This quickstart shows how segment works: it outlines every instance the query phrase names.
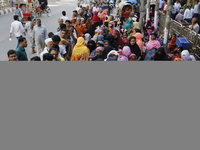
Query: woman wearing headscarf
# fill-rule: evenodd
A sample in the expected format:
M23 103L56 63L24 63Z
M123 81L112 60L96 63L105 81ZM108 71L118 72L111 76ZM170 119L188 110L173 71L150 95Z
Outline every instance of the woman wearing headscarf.
M112 35L113 35L115 40L117 41L119 48L123 49L122 48L124 47L124 43L120 36L120 33L118 31L114 30L113 29Z
M151 36L149 41L146 46L146 55L144 60L147 61L152 61L153 60L152 56L155 55L156 51L157 53L157 49L161 47L160 43L157 39L157 34L153 32L152 34L151 32Z
M128 58L131 53L130 47L128 46L124 46L121 52L121 55L119 57L119 61L129 61L129 59Z
M110 46L109 46L105 47L105 48L102 55L103 55L103 59L106 59L109 52L113 50L114 49Z
M104 47L97 47L96 49L91 52L89 59L93 60L92 59L99 53L97 52L101 52L101 54L102 54L104 50Z
M129 46L131 50L131 53L133 53L138 57L136 58L141 58L141 52L139 47L136 42L136 39L133 35L131 38L130 36L129 43L127 46Z
M192 61L192 57L191 59L190 54L188 50L183 50L181 53L181 57L183 61Z
M131 61L137 61L137 56L133 53L131 53L128 58L130 62Z
M95 41L91 40L89 40L87 44L88 49L89 47L90 53L94 50L96 49L96 45Z
M158 50L154 56L154 61L168 61L169 59L169 58L164 49L164 47L160 47L159 49L158 47Z
M136 43L137 43L141 51L141 55L142 54L143 44L144 46L143 39L143 35L142 35L140 30L139 29L135 29L135 33L136 31L135 35L136 39Z
M88 61L90 53L90 51L86 45L85 44L84 38L83 37L80 37L77 39L77 43L74 48L72 52L71 62L72 61L74 60L74 56L75 58L77 53L78 54L82 55L84 61Z
M113 35L111 34L107 34L109 35L105 38L110 42L110 46L114 48L113 49L117 50L118 52L118 44L115 40Z
M101 34L97 36L97 41L96 42L100 41L104 41L104 36Z
M85 42L87 46L88 41L92 38L91 37L89 33L87 33L83 36L85 37Z
M112 57L116 60L114 61L119 61L119 53L117 51L113 50L111 51L107 54L107 58L103 61L108 61L108 60L111 56L112 54Z

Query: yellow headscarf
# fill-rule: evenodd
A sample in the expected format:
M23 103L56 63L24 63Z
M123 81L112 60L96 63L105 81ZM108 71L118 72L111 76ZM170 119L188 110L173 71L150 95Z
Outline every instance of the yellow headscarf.
M76 60L77 54L79 54L83 56L85 61L88 61L90 55L90 51L85 44L85 41L83 37L79 37L77 40L77 43L74 48L72 52L71 61L76 61L77 59Z

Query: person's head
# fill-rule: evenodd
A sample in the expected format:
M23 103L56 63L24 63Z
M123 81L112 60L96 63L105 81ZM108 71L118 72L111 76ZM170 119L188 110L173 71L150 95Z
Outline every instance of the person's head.
M153 32L155 28L152 26L149 28L150 33L151 32Z
M53 44L52 38L49 38L45 40L45 45L49 50L51 46L52 48Z
M41 26L41 19L37 19L37 20L36 23L37 21L37 26Z
M134 7L133 11L136 12L137 12L137 8Z
M128 58L129 58L129 61L137 61L137 56L133 53L131 53Z
M43 54L43 61L53 61L54 58L52 54L48 53L44 53L46 54Z
M166 53L164 49L164 47L160 47L159 49L158 47L158 51L155 53L154 57L154 61L156 61L165 60L164 55L165 57Z
M175 39L176 38L176 34L174 34L176 33L172 34L172 39Z
M17 61L17 55L15 50L9 50L7 53L7 54L9 61Z
M96 45L98 46L96 47L104 47L104 42L102 41L98 41Z
M123 34L123 38L127 38L128 36L127 32L124 32Z
M69 27L71 22L69 21L71 20L67 20L65 21L66 27Z
M136 45L136 37L132 36L131 36L129 40L129 44L133 46L135 43Z
M81 18L81 24L84 24L85 22L84 18Z
M18 9L18 4L15 4L15 8Z
M60 30L66 29L66 24L60 24Z
M91 52L96 49L96 44L94 40L89 40L87 44L87 46L90 50L90 52Z
M59 43L61 40L59 36L58 35L54 35L52 38L53 44L55 45L59 45Z
M13 18L15 20L19 20L19 19L18 15L14 15Z
M77 15L78 14L77 10L74 10L73 13L73 15Z
M140 29L135 29L135 33L142 33Z
M18 39L19 45L19 46L24 48L27 47L28 43L27 45L27 41L25 37L22 37Z
M27 19L28 21L32 21L32 17L30 15Z
M156 40L157 36L158 35L154 32L152 32L151 35L151 40Z
M117 51L113 50L108 53L107 58L112 57L113 58L117 61L119 57L119 53Z
M59 18L58 21L59 26L61 24L63 24L63 19Z
M35 56L31 58L30 61L41 61L40 57L36 56Z
M52 47L51 49L50 47L49 53L53 55L53 58L56 59L58 57L59 53L59 49L58 49L54 47Z
M81 25L81 18L77 18L77 23L76 21L77 25Z
M67 32L67 30L66 29L62 29L60 33L60 38L66 38Z
M198 23L198 17L197 19L196 17L192 19L192 23L194 24Z
M55 35L54 34L53 32L49 32L48 35L49 38L51 38Z
M107 40L105 40L104 43L104 47L110 46L110 42Z
M64 11L62 11L62 15L65 16L66 16L66 12Z
M99 55L103 53L103 47L97 47L95 51L96 51L96 55Z

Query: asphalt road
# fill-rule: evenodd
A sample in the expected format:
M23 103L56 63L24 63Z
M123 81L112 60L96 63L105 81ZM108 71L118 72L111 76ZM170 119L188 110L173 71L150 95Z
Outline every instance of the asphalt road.
M46 17L48 16L45 14L42 15L40 19L42 20L42 24L47 27L47 32L51 32L55 33L58 26L57 19L63 15L61 13L64 9L67 13L67 15L71 20L72 12L75 8L76 9L77 0L49 0L49 6L52 12L50 17ZM9 41L9 36L10 26L13 21L13 14L8 14L6 15L0 16L0 61L7 61L7 51L11 49L16 49L17 39L13 36L11 41ZM32 54L31 45L28 39L28 46L26 49L27 54L29 58L29 59L34 56L36 56L36 54ZM27 36L26 36L27 38L29 37Z

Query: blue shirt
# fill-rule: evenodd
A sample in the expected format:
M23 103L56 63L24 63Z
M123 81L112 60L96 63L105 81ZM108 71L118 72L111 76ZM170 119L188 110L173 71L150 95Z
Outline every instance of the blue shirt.
M199 8L199 4L196 4L194 7L194 14L198 14Z
M160 0L159 3L159 9L162 9L163 5L165 2L162 0Z

